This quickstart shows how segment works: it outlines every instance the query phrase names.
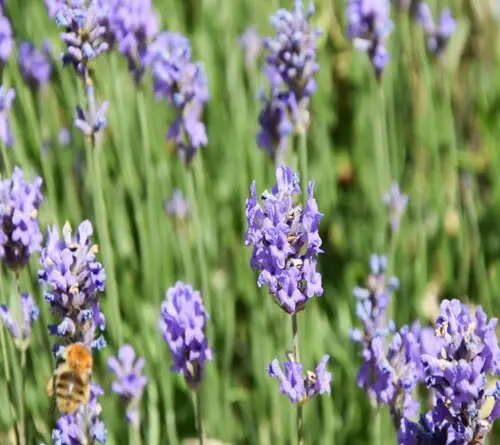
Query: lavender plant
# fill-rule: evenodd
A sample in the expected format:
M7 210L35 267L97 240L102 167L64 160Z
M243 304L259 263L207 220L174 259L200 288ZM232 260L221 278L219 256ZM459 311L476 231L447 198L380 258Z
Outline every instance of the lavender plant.
M167 140L173 140L176 145L178 155L186 164L190 164L198 149L207 145L208 141L205 125L201 120L204 108L210 97L204 67L199 63L191 62L191 46L187 38L178 33L164 32L158 36L151 48L150 60L154 79L154 90L157 98L165 98L174 111L176 116L166 135Z
M206 362L212 360L212 349L208 347L208 342L204 331L208 315L203 304L200 292L196 291L189 285L178 281L174 286L168 289L166 296L166 300L162 303L159 327L164 339L167 343L171 352L173 360L171 371L182 374L188 387L195 393L196 399L197 423L200 443L204 443L204 433L202 423L200 386L204 376Z
M91 245L91 237L93 233L92 224L87 219L79 225L77 233L73 236L70 224L66 223L63 228L61 237L56 227L49 228L46 246L42 249L41 262L42 268L38 274L40 283L46 285L45 299L50 304L51 312L59 319L59 323L49 325L49 330L52 335L57 335L62 339L64 344L82 342L90 347L100 349L105 346L105 341L102 335L95 339L98 330L104 331L105 327L105 319L99 304L99 293L104 291L105 285L105 273L101 264L96 259L98 245Z
M13 46L12 29L9 19L5 16L3 10L3 6L0 9L0 72L2 71L5 65L11 54Z
M180 223L185 222L189 214L190 209L188 201L184 198L182 193L180 189L175 189L172 194L171 198L165 201L164 206L165 212L176 221Z
M346 15L348 23L348 38L353 41L355 49L367 53L374 70L376 78L380 80L382 76L384 69L390 59L386 46L386 40L392 31L393 27L393 23L390 19L390 0L347 0Z
M9 119L9 115L11 111L12 104L15 98L16 94L15 90L13 88L7 89L2 85L0 87L0 144L4 147L11 147L13 143L13 138L10 124ZM3 152L3 164L7 165L8 160L5 152Z
M389 213L390 223L390 229L393 234L399 231L401 219L406 209L408 201L408 196L401 193L399 186L396 182L393 182L389 191L385 192L383 196L383 203L387 208Z
M136 353L131 345L126 344L121 347L118 353L118 357L111 356L108 360L108 370L115 375L115 379L112 384L112 391L120 396L125 406L127 420L131 425L136 437L139 438L140 416L140 412L139 408L144 389L148 381L147 377L143 375L143 370L145 363L144 358L141 357L136 359Z
M490 389L487 385L488 378L499 376L500 354L495 330L497 323L497 318L492 319L488 322L487 316L480 306L473 313L468 306L456 300L442 300L440 314L436 321L435 335L443 344L438 354L425 354L421 356L426 384L435 394L433 408L417 423L405 418L401 424L399 442L404 445L431 444L437 443L462 445L471 444L483 444L492 424L500 415L500 384L497 380L495 388ZM486 417L481 414L488 397L492 397L494 401L493 409Z
M33 323L39 318L39 309L31 295L27 293L21 294L21 320L18 321L10 309L5 304L0 304L0 319L10 334L17 348L21 350L26 350L30 344Z
M246 67L250 69L255 67L258 60L263 51L264 41L257 31L254 25L246 29L239 37L238 41L242 49Z
M438 57L443 54L450 38L456 30L456 23L454 18L450 9L444 9L441 14L438 24L435 23L429 6L426 2L419 3L416 19L422 26L426 35L428 48Z
M38 90L45 86L50 80L52 73L52 66L50 62L50 56L51 50L49 41L45 40L40 50L31 42L24 42L19 46L18 61L21 74L25 82L34 90Z

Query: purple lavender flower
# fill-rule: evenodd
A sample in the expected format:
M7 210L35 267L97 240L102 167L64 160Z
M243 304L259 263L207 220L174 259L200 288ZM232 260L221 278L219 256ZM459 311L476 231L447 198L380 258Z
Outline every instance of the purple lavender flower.
M204 329L208 315L205 309L199 292L194 290L191 286L179 281L167 291L166 300L162 303L159 327L164 339L168 345L173 357L173 364L170 371L182 373L189 387L195 391L199 388L204 374L205 363L212 360L212 351L209 347L205 336Z
M40 230L37 216L40 205L43 201L43 197L41 193L42 179L37 176L32 183L25 181L23 172L19 167L15 167L11 179L0 180L0 257L6 266L16 271L25 266L33 253L40 251L43 237Z
M100 106L96 109L94 87L92 86L86 88L90 104L89 108L91 112L86 112L79 106L76 107L74 122L75 127L81 130L82 132L91 142L95 140L96 135L107 126L108 122L106 116L107 110L109 105L108 101L103 101Z
M170 200L165 201L164 206L166 213L177 221L181 222L186 220L189 213L189 204L185 198L183 197L182 193L179 189L175 189Z
M9 308L5 305L0 305L0 319L9 332L12 338L20 348L26 348L31 337L32 325L39 317L39 310L34 300L30 294L24 293L21 297L21 311L22 319L20 323L16 320ZM21 324L22 330L20 327Z
M400 193L399 185L395 182L393 182L389 191L385 192L383 198L383 202L388 209L390 218L390 227L392 232L395 233L399 230L401 219L404 213L407 206L408 200L408 195Z
M245 246L253 246L251 268L259 271L258 286L267 285L270 293L281 308L291 315L303 310L308 300L315 296L320 297L323 292L321 274L316 271L317 256L321 251L321 241L318 231L319 223L323 215L319 212L313 192L315 187L313 181L309 182L307 202L304 209L299 205L294 205L294 197L301 193L298 176L290 168L279 166L276 171L277 182L270 192L266 191L262 194L263 207L257 201L255 182L250 185L250 197L246 201L246 212L248 227L245 236Z
M148 45L158 32L158 20L152 8L151 0L109 0L108 29L117 45L119 52L127 58L130 72L132 73L135 83L139 84L143 76L148 59Z
M262 52L264 45L264 40L258 33L255 27L251 26L244 31L241 35L238 40L244 54L245 63L247 68L251 68L255 67L257 61Z
M257 140L258 146L267 152L278 166L283 162L288 141L288 137L293 131L293 124L290 118L291 108L296 109L296 104L293 100L294 96L289 93L280 91L280 87L281 81L275 69L267 65L266 72L270 82L270 96L269 98L261 91L259 95L263 106L259 116L260 129L257 135Z
M204 108L209 99L209 94L206 76L202 64L191 62L191 49L188 39L177 33L166 32L159 35L151 49L150 59L154 80L154 88L157 97L165 97L176 113L176 118L166 134L167 140L175 140L179 157L188 165L200 146L206 146L208 142L205 126L201 120Z
M302 0L295 0L293 12L280 8L271 19L271 25L276 29L276 35L272 38L265 38L264 43L269 52L267 62L270 66L275 67L286 87L294 95L295 101L299 104L306 102L316 89L316 83L313 77L319 69L319 65L316 60L317 39L321 34L320 30L311 28L310 20L315 11L312 0L306 14ZM306 122L300 122L303 126Z
M330 385L332 378L332 374L326 370L326 365L329 359L329 355L324 355L317 367L315 373L308 371L305 376L302 373L303 365L292 360L291 357L287 357L287 361L283 362L284 372L282 370L278 359L274 359L268 367L267 371L270 377L276 378L281 382L280 391L283 394L287 394L291 403L302 405L307 401L319 394L330 393Z
M0 10L0 70L1 70L9 58L11 54L13 45L12 30L10 22L8 18L3 15L3 6Z
M456 23L453 17L450 9L446 9L442 12L439 23L437 27L434 21L432 15L429 5L425 2L421 2L418 7L417 15L417 19L422 26L427 36L427 46L437 57L443 54L449 40L456 28Z
M102 409L96 398L104 394L102 390L97 384L92 384L90 396L90 400L86 408L82 405L76 413L63 416L57 421L56 427L52 432L52 438L54 445L82 444L93 443L95 442L105 444L107 439L107 432L104 424L100 419ZM88 422L87 424L85 408L88 410ZM88 426L88 434L86 431Z
M50 304L52 313L61 318L60 324L49 325L50 334L61 336L68 343L81 342L99 349L105 345L103 338L94 339L97 328L104 330L105 326L104 316L101 312L97 293L105 291L105 274L102 265L96 261L97 245L91 245L91 237L93 230L91 223L87 220L79 225L77 234L73 236L71 226L67 222L63 228L61 238L55 226L48 230L48 237L46 246L42 251L41 261L42 267L38 274L39 281L49 287L44 297Z
M421 358L424 368L426 385L435 391L435 403L433 408L421 421L419 425L407 420L401 424L400 442L405 444L436 443L450 443L464 445L473 443L482 444L486 435L491 428L491 424L498 416L497 405L500 395L497 389L489 390L486 385L487 377L500 375L500 352L495 330L498 319L491 319L488 323L487 316L479 306L473 314L468 307L457 300L444 300L441 304L439 317L436 322L436 336L445 342L438 356L423 354ZM482 418L480 414L488 396L493 396L496 400L494 408L488 417Z
M15 89L12 88L7 90L2 84L0 87L0 141L8 147L11 147L13 143L13 138L9 120L8 117L10 113L12 104L15 98L16 94Z
M52 67L49 59L50 53L50 43L47 39L42 46L42 50L38 50L31 42L25 42L20 45L19 50L18 61L22 77L28 85L34 89L39 89L49 82L52 72Z
M135 351L132 346L126 344L119 349L118 358L111 356L108 360L108 369L116 376L116 380L112 384L112 391L121 396L125 404L127 419L135 428L139 428L139 405L142 398L143 392L148 380L143 374L143 369L145 363L143 357L136 359Z
M393 27L393 23L390 19L390 5L389 0L348 0L346 10L346 14L348 22L348 36L353 42L356 49L367 52L375 72L377 79L381 78L384 69L390 58L385 45L385 40L392 31Z
M105 17L105 10L98 0L45 0L48 11L50 17L55 19L57 25L66 29L61 35L61 39L67 46L67 50L62 56L62 60L65 66L70 64L74 66L78 74L87 82L89 77L89 62L108 50L109 44L104 40L107 30L102 24Z

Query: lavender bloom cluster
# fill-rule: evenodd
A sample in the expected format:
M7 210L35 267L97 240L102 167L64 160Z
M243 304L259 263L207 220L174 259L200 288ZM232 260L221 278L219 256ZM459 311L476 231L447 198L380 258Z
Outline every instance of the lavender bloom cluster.
M449 40L456 28L456 22L449 8L442 11L438 24L435 23L429 5L422 1L418 6L417 16L416 19L422 26L427 37L427 47L437 56L441 56L446 48Z
M20 323L16 319L10 309L4 304L0 305L0 319L8 331L14 341L19 348L26 348L29 343L31 335L33 323L39 318L39 309L31 295L25 292L21 297L21 311L22 319Z
M152 8L152 4L151 0L109 0L108 11L106 22L108 32L111 36L112 43L115 43L120 53L127 58L129 69L136 84L139 84L144 74L146 66L148 62L149 44L158 32L158 19Z
M243 51L244 56L245 64L247 68L251 68L255 67L257 61L263 50L264 46L264 40L259 34L254 26L251 26L244 31L239 38L239 43Z
M438 354L423 354L421 358L424 370L426 386L435 392L435 401L432 410L422 417L419 424L406 419L402 422L399 437L400 443L404 445L433 444L453 444L457 445L482 444L493 423L500 416L500 381L496 382L496 388L490 390L487 386L487 379L500 374L500 352L495 330L498 319L491 319L488 323L487 316L479 306L473 314L469 307L456 300L444 300L441 304L439 317L436 322L435 335L442 341L442 346ZM491 413L483 418L480 413L488 397L493 397L495 402Z
M103 24L105 20L105 9L99 0L45 0L49 16L55 20L58 26L65 28L65 32L61 33L61 39L67 46L67 50L63 53L62 58L64 65L73 65L80 76L87 82L89 78L89 63L101 54L105 52L109 49L109 45L105 40L107 29Z
M179 372L183 375L188 386L194 391L198 389L203 378L206 361L212 361L212 351L209 347L204 331L205 326L208 315L203 304L200 292L196 291L189 285L179 281L167 291L166 300L162 303L159 327L164 339L168 345L173 357L172 372Z
M288 395L290 403L301 405L313 398L318 394L330 393L331 390L330 385L332 378L332 374L326 370L326 365L329 359L329 355L324 355L317 367L315 372L308 371L304 377L303 372L303 366L298 362L293 361L289 356L283 364L284 373L277 358L272 361L267 370L269 377L276 378L280 381L280 393Z
M265 72L270 83L270 94L268 99L261 92L261 99L263 103L263 110L259 117L261 129L257 137L257 141L260 147L268 152L272 158L279 161L285 147L287 138L294 128L299 132L305 132L309 123L309 115L308 111L309 99L316 89L315 75L319 69L319 65L316 60L317 40L321 33L319 29L313 29L309 21L314 14L314 4L311 2L306 14L302 0L295 0L293 12L280 8L271 19L271 23L276 31L275 37L264 38L264 47L268 50L267 62Z
M313 181L309 182L307 202L304 209L299 205L294 204L294 197L300 193L299 177L289 168L281 166L276 169L276 183L270 192L266 191L262 194L263 205L258 203L255 182L250 185L250 197L246 202L246 214L248 226L245 236L245 246L253 245L251 268L259 271L258 286L267 285L277 304L289 314L294 314L304 308L309 299L321 296L323 292L321 274L316 271L317 256L321 251L321 239L318 232L319 223L323 215L319 212L313 192L315 187Z
M38 210L43 200L41 191L42 179L37 176L32 183L25 181L23 172L19 167L15 167L11 178L0 181L0 257L4 264L15 271L18 271L25 266L33 253L40 251L43 237L39 227L38 216Z
M100 419L102 409L96 397L103 395L102 389L97 384L92 384L90 395L90 399L87 407L81 406L77 413L61 416L57 422L56 427L52 432L52 438L54 445L83 444L87 444L89 438L94 442L105 444L107 439L107 431L104 424ZM88 414L84 411L88 409ZM88 436L86 432L88 427Z
M175 219L175 221L182 222L186 220L189 214L190 209L188 201L183 197L182 193L178 188L173 191L172 197L164 203L164 209L167 214Z
M23 79L30 87L36 90L40 89L49 82L52 72L52 66L50 62L50 43L47 39L43 44L41 50L37 49L34 44L27 42L22 43L19 48L18 62Z
M49 289L45 292L45 299L50 305L52 313L58 316L62 321L58 324L49 325L49 329L52 335L57 335L63 339L66 344L80 342L98 349L105 347L105 342L102 336L94 340L97 329L104 330L105 326L105 320L100 308L98 293L104 291L105 285L105 275L103 267L96 259L97 245L91 245L91 238L93 231L90 221L86 220L79 225L77 233L73 236L71 226L67 222L63 228L61 238L56 227L49 228L46 246L42 249L41 262L42 268L38 274L39 281Z
M351 331L351 339L361 344L363 361L357 377L358 386L366 391L371 402L376 406L384 405L388 406L394 424L397 430L403 416L411 418L416 416L419 404L414 399L413 395L416 385L423 380L423 373L420 364L422 330L417 323L411 329L407 326L403 326L399 332L395 332L394 322L387 320L387 310L392 292L398 288L398 280L394 277L386 278L387 260L384 256L371 255L370 264L371 273L368 279L366 288L356 288L352 291L357 301L356 312L357 316L363 325L362 329L356 328Z
M398 232L400 225L401 220L404 213L406 209L408 202L408 196L401 193L399 186L396 182L393 182L389 191L385 192L383 196L383 203L387 208L389 212L390 222L390 228L393 234L394 233Z
M9 148L12 147L13 142L13 138L9 119L9 115L11 110L12 104L16 96L15 89L6 89L2 84L0 87L0 142Z
M9 58L11 54L13 46L12 28L10 22L8 18L4 16L3 11L3 6L0 9L0 72L3 68L3 67Z
M186 164L190 163L200 146L206 146L208 142L205 126L201 119L204 108L210 98L205 71L202 65L191 61L191 46L187 38L178 33L164 32L158 36L151 48L149 59L152 66L152 71L154 79L154 90L157 98L166 98L169 105L173 107L176 117L166 134L167 140L173 140L176 144L178 155Z
M87 97L89 103L88 112L84 111L81 106L77 106L75 111L74 124L88 139L93 144L96 136L100 131L107 127L108 123L106 115L109 104L109 102L105 100L97 108L95 101L95 93L93 85L86 87Z
M393 23L390 19L390 0L348 0L346 8L346 13L348 24L348 36L353 42L356 49L367 53L375 72L376 78L380 79L386 66L390 59L386 46L386 40L392 31L393 27Z
M145 364L144 359L141 357L136 360L136 353L131 345L126 344L121 347L118 353L118 358L112 356L108 360L108 368L116 377L112 384L112 391L119 395L122 399L126 407L126 414L128 422L132 424L135 428L139 428L139 405L142 398L143 392L148 380L143 374L143 369Z

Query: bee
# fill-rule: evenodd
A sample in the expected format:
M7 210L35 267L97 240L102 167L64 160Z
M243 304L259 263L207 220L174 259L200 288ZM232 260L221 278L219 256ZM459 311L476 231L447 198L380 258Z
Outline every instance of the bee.
M81 405L85 405L89 402L91 385L91 380L93 361L91 352L83 343L74 343L66 347L61 359L58 363L53 375L50 379L47 385L47 395L54 398L56 406L60 413L64 415L74 413L79 409Z

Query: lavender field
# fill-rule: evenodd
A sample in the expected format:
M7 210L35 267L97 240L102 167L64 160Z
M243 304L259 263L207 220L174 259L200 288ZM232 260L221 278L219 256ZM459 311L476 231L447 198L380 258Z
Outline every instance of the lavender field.
M253 0L0 0L0 432L0 445L181 444L466 445L499 444L500 390L500 352L496 317L500 311L500 0Z

